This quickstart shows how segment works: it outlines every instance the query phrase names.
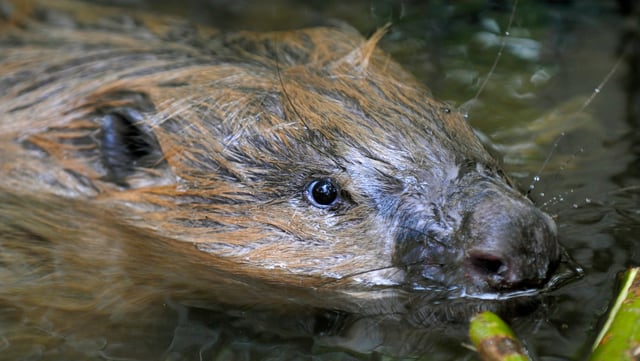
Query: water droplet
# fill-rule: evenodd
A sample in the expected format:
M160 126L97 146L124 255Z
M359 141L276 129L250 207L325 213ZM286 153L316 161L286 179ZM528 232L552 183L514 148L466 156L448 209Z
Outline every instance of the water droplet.
M564 200L565 199L561 196L559 199L560 202L563 202Z
M561 135L562 137L566 135L564 131L560 133L560 137Z
M533 177L533 181L535 182L539 182L540 181L540 177L536 175L536 176Z
M594 93L599 93L600 92L600 88L595 88L594 91Z
M585 203L587 204L589 204L593 201L589 198L585 198Z
M535 187L534 183L533 185L532 183L529 187L530 190L533 190Z
M470 119L469 118L469 116L468 112L464 112L463 114L463 118L466 120Z
M544 197L545 195L544 191L543 193L542 191L539 195L541 196L539 197Z
M578 208L578 204L574 204L576 203L572 204L572 206L575 210L576 209Z
M510 32L509 31L505 31L505 36L510 36Z

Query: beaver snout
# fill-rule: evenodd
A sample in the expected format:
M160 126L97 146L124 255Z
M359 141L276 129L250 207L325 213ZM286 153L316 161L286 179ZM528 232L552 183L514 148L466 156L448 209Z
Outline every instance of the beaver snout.
M551 220L547 221L547 216L533 210L530 215L524 216L526 219L524 224L517 222L508 222L497 229L487 233L467 255L465 268L471 278L478 282L486 282L487 286L497 291L504 290L515 290L540 287L548 280L549 276L555 269L559 263L560 252ZM510 217L510 214L493 214L493 218Z
M455 237L470 243L464 256L463 267L466 276L477 290L506 292L532 288L538 288L545 284L551 274L558 265L561 253L557 238L555 224L551 218L536 208L527 200L517 195L490 189L481 193L469 208Z
M409 228L413 231L401 233L396 255L406 271L406 283L413 289L432 289L436 287L443 287L454 294L482 297L490 295L506 295L512 292L540 288L545 285L560 262L561 248L557 240L556 227L552 219L534 206L531 202L508 186L499 182L471 182L457 185L445 205L436 212L439 216L428 216L435 221L427 222L425 228L417 230L415 226ZM409 223L415 224L420 223L414 219L407 218Z

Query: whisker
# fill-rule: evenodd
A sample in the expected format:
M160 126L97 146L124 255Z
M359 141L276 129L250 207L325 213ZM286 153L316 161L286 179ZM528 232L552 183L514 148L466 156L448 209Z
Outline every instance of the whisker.
M631 41L628 41L626 45L623 47L623 51L614 64L603 78L602 80L592 92L582 105L579 110L573 113L574 116L585 111L587 107L589 107L595 98L599 95L602 90L619 68L623 61L631 46ZM545 171L552 157L556 151L560 143L566 136L566 132L562 131L555 139L551 148L542 165L533 177L526 193L528 197L534 189L536 184L540 181L542 173ZM584 152L584 148L581 148L571 156L569 160L565 161L560 170L561 171L572 161L575 159L577 154Z
M362 271L347 274L339 278L329 279L319 285L319 287L323 287L346 280L352 278L374 272L385 271L383 270L399 269L400 267L392 265L388 266L373 268ZM434 265L440 266L444 265L440 263L436 263L416 261L402 265L402 268L406 268L411 266L428 265ZM384 287L387 289L400 288L405 285L404 282L403 284L393 285L385 285Z
M514 0L512 4L512 9L504 35L501 40L501 43L498 52L490 69L471 101L467 102L467 104L474 104L480 96L484 90L490 79L495 72L495 70L502 56L507 43L507 38L510 37L511 31L512 26L518 6L518 0ZM463 113L466 119L468 118L468 114L466 110Z
M593 91L588 99L584 103L582 107L578 112L581 112L585 110L602 90L619 67L624 59L626 54L628 53L632 43L631 41L628 41L626 45L625 45L621 54L618 58L616 62L598 85Z
M357 272L351 273L339 278L329 279L327 281L320 284L320 287L324 287L334 283L337 283L347 279L363 275L368 273L382 271L384 270L398 268L395 266L390 265L390 266L379 267ZM387 288L392 288L396 286L390 286Z

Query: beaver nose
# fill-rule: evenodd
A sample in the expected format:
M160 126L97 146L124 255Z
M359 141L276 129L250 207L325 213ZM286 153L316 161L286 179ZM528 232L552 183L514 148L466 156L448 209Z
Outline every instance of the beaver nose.
M556 238L555 224L549 217L533 207L527 207L515 212L497 212L490 217L495 223L474 233L475 243L467 253L466 264L466 273L478 284L484 284L494 291L514 291L529 288L537 288L544 284L558 264L560 259L560 247Z
M540 287L545 283L549 275L557 265L557 261L544 256L538 255L534 256L526 254L504 254L500 252L485 252L477 250L468 257L469 271L474 274L473 277L485 281L488 286L494 290L499 291L513 291Z
M472 241L465 258L465 273L477 285L492 291L513 291L539 287L545 284L559 263L561 255L561 249L557 240L555 224L551 218L524 200L514 202L512 198L508 205L496 206L495 202L479 204L472 216L472 227L466 229Z

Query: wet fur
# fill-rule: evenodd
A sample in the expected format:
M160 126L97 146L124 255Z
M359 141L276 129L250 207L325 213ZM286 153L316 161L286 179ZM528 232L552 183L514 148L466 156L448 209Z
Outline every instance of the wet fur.
M470 183L476 179L511 187L459 113L430 97L429 91L376 47L384 29L367 40L349 28L319 28L261 34L243 32L226 34L182 22L143 15L124 16L109 8L89 8L61 1L43 7L44 2L18 1L0 19L0 260L1 302L24 307L25 314L32 308L124 314L166 297L204 306L213 302L263 306L294 305L369 314L403 315L409 303L421 325L431 319L430 300L446 297L448 280L431 291L414 295L403 280L406 270L398 266L396 238L410 238L426 232L445 233L463 220L441 216L444 198L464 199L466 194L448 195L448 187ZM303 191L311 180L330 176L341 184L343 202L329 211L310 206ZM427 246L458 258L458 244L434 243Z

